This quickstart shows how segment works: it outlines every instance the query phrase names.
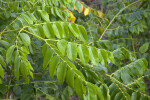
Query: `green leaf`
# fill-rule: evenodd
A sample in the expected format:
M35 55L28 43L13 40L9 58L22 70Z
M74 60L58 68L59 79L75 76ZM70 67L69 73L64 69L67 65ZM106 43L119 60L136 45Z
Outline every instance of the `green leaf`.
M51 77L52 78L53 78L58 64L59 64L60 60L61 59L57 56L54 56L51 60L49 66L49 73Z
M29 35L28 35L25 33L20 33L20 36L25 46L29 46L31 42L30 39Z
M88 47L87 46L83 44L84 45L80 45L79 44L78 49L79 56L83 64L87 64L89 60L89 54Z
M85 79L84 75L78 70L76 69L74 70L77 75L78 73L78 77L79 76L83 79L81 80L85 80ZM75 66L73 63L71 64Z
M45 38L44 30L43 29L42 25L38 25L37 27L38 31L37 31L40 37Z
M33 53L34 55L34 51L32 45L29 45L29 49L32 55Z
M19 59L18 54L15 58L14 65L14 73L16 80L19 80L19 74L20 62L20 57Z
M0 84L2 84L2 80L0 78Z
M62 12L64 13L66 17L70 18L70 14L69 11L66 10Z
M121 78L125 84L130 84L128 83L132 82L132 78L131 77L126 69L125 69L121 71Z
M84 75L80 72L72 62L69 62L71 61L64 56L62 54L55 45L50 44L50 47L54 50L55 50L56 53L60 56L62 60L66 62L70 69L71 67L75 72L75 73L79 75L77 76L79 76L83 79L81 80L85 80L85 79Z
M57 78L60 83L63 83L65 79L66 76L67 66L66 62L61 62L58 67L57 70Z
M97 68L97 66L93 67L93 70L97 71L102 72L108 73L108 69L101 64L99 64Z
M88 93L90 100L97 100L97 93L96 88L93 84L88 82L87 85L88 89Z
M6 62L5 64L4 59L0 54L0 64L2 64L2 66L6 68Z
M118 89L115 90L119 90L119 92L121 91L125 98L128 100L131 100L131 98L130 95L128 94L127 89L125 89L119 82L115 83L117 85ZM117 99L118 97L120 97L118 94L118 97L115 97L117 95L117 93L115 94L115 96L113 96L113 98L116 98ZM123 97L121 96L121 97ZM109 91L108 91L109 92ZM108 94L109 95L109 94ZM111 96L112 97L112 96ZM123 98L122 98L123 99Z
M143 75L142 73L145 71L148 65L146 59L142 58L144 59L135 60L137 61L133 62L132 63L125 66L123 67L125 68L121 69L115 73L114 72L114 76L112 77L114 77L118 80L120 80L120 79L126 84L133 82L134 82L135 78L132 76L139 76L139 77Z
M104 100L104 98L102 92L100 88L96 86L97 96L98 94L99 100Z
M139 50L141 53L145 53L149 48L149 42L147 42L143 44L139 49Z
M51 0L47 0L47 4L51 6L52 6L52 1Z
M43 25L44 32L46 36L48 39L53 38L55 37L52 24L51 23L47 23Z
M59 10L61 9L55 8L54 7L55 12L57 15L58 16L63 20L62 11Z
M0 84L0 93L5 94L8 92L8 86L7 88L6 84Z
M24 63L28 71L28 75L30 75L33 79L33 75L32 71L34 71L34 70L29 61L24 61Z
M27 77L29 73L29 71L24 62L22 60L20 63L20 71L23 77L26 81L28 84L29 82L29 78Z
M53 27L54 33L56 36L56 37L61 39L63 35L64 32L61 22L57 22L53 24Z
M114 100L115 96L119 91L119 89L115 89L111 94L111 99Z
M55 16L56 18L55 8L53 6L51 9L51 14Z
M57 42L57 46L60 51L63 55L66 55L67 42L67 41L63 39L64 40L61 40Z
M117 90L117 85L116 87L115 83L111 83L113 84L109 85L109 90L111 94L116 88Z
M115 63L113 52L108 52L107 51L110 62Z
M99 61L98 56L98 52L96 47L90 47L89 49L89 53L91 62L95 65L98 65Z
M31 16L28 16L28 15L24 13L24 14L21 15L25 18L24 19L29 23L27 24L33 24L33 20L29 17Z
M38 36L40 36L36 38L38 38L40 40L42 39L40 38L39 38L40 37L44 38L45 38L44 30L43 29L42 25L37 25L39 26L33 26L28 28L28 30L34 34L34 35Z
M45 54L48 48L48 45L46 44L45 43L42 47L42 55L45 56Z
M104 99L105 100L110 100L109 88L108 88L106 84L102 85L100 87L102 91Z
M83 95L83 100L90 100L89 96L87 95Z
M105 49L99 49L98 52L98 54L101 64L105 66L106 67L107 67L108 55L108 54Z
M8 48L10 45L7 41L1 40L0 39L0 44L6 48Z
M37 21L36 16L35 18L34 13L27 12L27 14L35 23Z
M82 7L80 2L78 1L75 2L75 7L78 11L80 14L82 11Z
M66 0L67 3L71 3L71 0Z
M47 47L46 49L44 47L42 49L43 52L44 52L44 55L43 56L44 56L44 61L43 61L43 69L45 69L49 63L51 59L53 54L53 51L50 48ZM45 52L44 52L45 51Z
M1 47L0 48L0 53L4 55L6 55L6 49L5 49Z
M77 55L77 44L75 43L70 42L72 43L68 43L67 50L67 55L70 60L74 61L76 59Z
M2 66L1 65L0 63L0 74L1 78L5 79L4 78L4 70Z
M122 97L123 96L121 92L117 93L114 99L115 100L120 100Z
M141 96L139 100L150 100L150 98L147 96Z
M20 96L22 92L21 89L21 87L19 86L14 86L13 89L13 93L14 91L15 95Z
M125 57L131 61L135 61L136 59L135 55L131 52L125 48L123 48L125 47L121 48L121 50Z
M75 79L74 88L75 90L77 95L82 99L83 99L83 95L86 94L86 89L83 85L81 79L77 78Z
M25 53L26 54L30 54L29 50L26 46L22 46L21 49L21 51Z
M111 48L111 42L108 40L102 40L95 43L99 46L98 47L103 49L110 50Z
M13 28L15 29L19 29L23 27L22 22L20 20L16 20L14 24L13 22Z
M52 4L56 6L58 6L58 1L56 0L51 0Z
M38 11L40 14L43 20L47 21L48 23L50 21L49 16L47 12L43 10L38 10Z
M63 38L68 39L69 38L69 34L68 23L64 22L62 24L64 32L63 34Z
M73 23L69 23L69 28L71 32L72 32L75 37L79 38L79 30L77 25Z
M70 70L67 70L66 79L67 84L72 88L74 87L74 77L75 75L73 70L72 69L68 69Z
M87 41L88 38L87 33L84 27L80 25L78 25L79 33L80 31L79 35L79 39L84 42L88 42Z
M138 96L137 92L133 92L131 98L131 100L138 100Z
M22 23L23 27L27 26L31 23L28 24L27 20L25 20L25 18L21 16L20 16L16 19L18 20Z
M6 63L9 63L11 60L12 55L15 48L15 45L10 46L7 50L6 55Z
M28 54L24 53L25 52L20 51L20 55L21 59L25 61L28 60Z

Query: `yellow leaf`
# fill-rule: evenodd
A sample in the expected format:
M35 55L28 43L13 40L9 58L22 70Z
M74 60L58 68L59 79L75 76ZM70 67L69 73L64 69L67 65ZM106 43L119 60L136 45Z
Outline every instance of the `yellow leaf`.
M85 3L81 1L80 3L83 4Z
M108 22L110 21L106 18L103 18Z
M62 8L65 12L65 10L69 11L70 15L70 18L68 18L66 19L70 22L73 22L74 23L76 19L76 18L71 11L70 11L66 8Z
M73 22L74 23L76 19L76 17L71 13L73 12L69 11L70 15L70 16L71 17L66 19L70 22Z
M104 17L105 15L103 12L99 11L97 11L99 17Z
M84 9L84 14L86 17L89 13L90 9L88 8L84 8L85 10Z

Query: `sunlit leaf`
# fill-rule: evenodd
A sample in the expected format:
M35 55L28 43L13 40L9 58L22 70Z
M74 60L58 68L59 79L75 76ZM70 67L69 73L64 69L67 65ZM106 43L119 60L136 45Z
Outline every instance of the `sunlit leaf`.
M87 16L89 14L90 10L89 8L85 8L84 11L84 15Z
M66 62L61 62L58 67L57 70L57 78L60 83L63 83L65 79L66 76L67 66Z
M29 46L31 42L30 39L29 35L25 33L20 33L20 36L25 46Z
M77 44L75 43L68 43L67 50L67 55L70 60L74 61L76 59L77 55Z
M79 56L80 58L83 63L83 64L87 64L89 60L89 54L88 47L85 45L80 45L78 46L78 50Z
M60 60L60 58L58 56L54 56L51 60L49 66L49 73L51 77L52 78L53 78L56 71L57 65L59 64Z
M48 22L50 21L49 16L47 12L43 10L38 10L38 11L43 19L44 20Z
M61 40L57 42L57 46L60 51L63 55L66 55L67 45L67 41L63 40Z

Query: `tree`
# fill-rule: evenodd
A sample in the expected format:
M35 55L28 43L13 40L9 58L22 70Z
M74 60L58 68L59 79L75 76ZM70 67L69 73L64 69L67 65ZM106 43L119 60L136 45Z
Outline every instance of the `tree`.
M1 98L12 99L10 98L23 100L32 99L47 99L51 100L55 99L66 100L77 94L81 100L139 100L149 100L150 98L146 89L147 85L144 80L145 76L148 80L149 76L144 72L148 71L148 63L146 59L138 56L135 53L136 50L134 46L135 45L133 39L135 37L145 36L144 32L148 31L149 25L147 22L150 15L149 12L149 0L122 0L117 0L114 4L114 9L106 15L100 11L89 7L82 2L75 0L29 0L13 1L15 0L5 1L1 0L1 8L0 21L1 23L0 28L1 32L0 37L0 87L0 92ZM127 46L120 41L121 38L130 38L132 41L133 49L128 48L129 44ZM149 42L147 42L142 46L140 48L140 56L143 53L148 52ZM119 47L117 42L112 42L119 39ZM130 50L134 50L133 54ZM134 15L134 20L132 19Z

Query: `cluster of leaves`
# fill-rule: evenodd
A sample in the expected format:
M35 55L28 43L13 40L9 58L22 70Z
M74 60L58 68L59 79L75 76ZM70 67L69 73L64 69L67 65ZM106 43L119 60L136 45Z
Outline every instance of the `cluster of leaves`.
M147 4L148 0L140 0L136 1L132 0L122 2L122 0L118 0L116 4L121 5L112 12L112 13L105 16L102 12L89 7L82 2L75 0L30 0L32 1L24 0L19 1L9 0L11 1L4 0L0 0L0 23L1 21L0 28L1 31L0 36L0 98L5 99L11 99L32 100L36 99L63 100L72 99L77 96L82 100L145 100L149 100L150 97L146 89L147 87L144 78L149 76L144 73L148 70L148 63L146 59L141 57L136 57L135 52L135 46L134 49L134 53L130 52L133 49L128 48L119 40L120 46L118 46L118 41L110 43L114 39L120 39L120 37L126 38L131 37L134 46L133 36L140 37L140 35L148 35L142 32L148 31L149 25L147 24L149 13L149 9ZM149 47L149 43L146 43L139 48L141 53L146 53ZM116 9L120 10L116 15ZM115 14L113 18L108 15L112 15ZM139 5L137 7L133 4ZM126 45L130 47L130 44Z

